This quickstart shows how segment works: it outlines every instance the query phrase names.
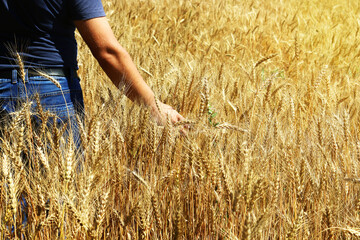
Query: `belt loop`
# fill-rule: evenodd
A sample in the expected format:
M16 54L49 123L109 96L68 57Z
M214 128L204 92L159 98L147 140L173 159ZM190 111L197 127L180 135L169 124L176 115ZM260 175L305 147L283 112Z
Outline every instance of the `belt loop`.
M17 76L18 74L16 69L13 69L12 72L12 82L11 80L12 84L16 84L17 82Z
M28 69L25 69L25 83L29 82L29 76L28 78L29 73L28 75Z

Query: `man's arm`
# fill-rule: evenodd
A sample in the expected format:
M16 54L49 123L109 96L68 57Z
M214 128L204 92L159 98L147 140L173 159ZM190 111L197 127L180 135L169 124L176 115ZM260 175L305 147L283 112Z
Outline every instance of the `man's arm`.
M153 92L149 86L145 82L141 76L127 51L119 44L112 31L105 17L100 17L82 21L74 21L75 25L94 56L97 60L102 68L111 80L116 86L120 86L120 84L125 84L126 94L132 101L144 103L151 111L153 116L159 123L163 123L168 114L173 123L184 119L178 112L168 105L159 102L160 114L156 106L155 97Z

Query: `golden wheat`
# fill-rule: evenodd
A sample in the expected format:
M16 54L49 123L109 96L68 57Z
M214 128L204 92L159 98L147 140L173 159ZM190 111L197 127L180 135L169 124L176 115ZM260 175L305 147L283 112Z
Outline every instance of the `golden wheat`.
M68 127L49 120L55 118L40 105L41 96L35 97L36 107L27 102L7 119L1 122L1 165L0 192L1 238L50 239L321 239L356 239L359 234L359 167L360 152L359 129L360 125L358 93L360 36L357 17L360 13L360 5L356 0L314 1L202 1L198 0L182 1L124 1L104 0L108 19L120 43L129 51L147 83L153 88L157 98L172 106L188 119L173 125L169 119L160 119L164 126L159 126L151 118L150 111L130 102L107 78L86 46L79 38L79 72L86 107L84 117L78 116L76 126L80 131L81 149L75 149L76 144L66 132ZM28 202L27 224L22 227L23 213L21 203L23 196ZM14 55L20 65L19 77L25 80L21 56ZM187 134L179 134L185 128Z

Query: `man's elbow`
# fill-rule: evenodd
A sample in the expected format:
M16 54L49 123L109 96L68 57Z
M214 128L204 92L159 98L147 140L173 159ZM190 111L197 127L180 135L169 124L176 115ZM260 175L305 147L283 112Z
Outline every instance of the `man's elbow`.
M126 50L119 44L116 44L108 46L97 49L99 50L93 53L98 62L102 65L117 64L119 64L126 59L130 58L130 56Z

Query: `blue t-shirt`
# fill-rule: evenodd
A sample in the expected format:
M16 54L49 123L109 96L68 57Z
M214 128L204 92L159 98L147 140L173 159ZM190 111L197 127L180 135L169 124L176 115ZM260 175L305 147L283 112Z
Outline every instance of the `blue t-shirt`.
M85 20L93 18L106 16L105 15L101 0L0 0L0 69L12 68L17 64L10 51L18 51L22 56L26 67L34 68L39 67L60 67L77 68L77 45L74 34L75 30L73 20Z

